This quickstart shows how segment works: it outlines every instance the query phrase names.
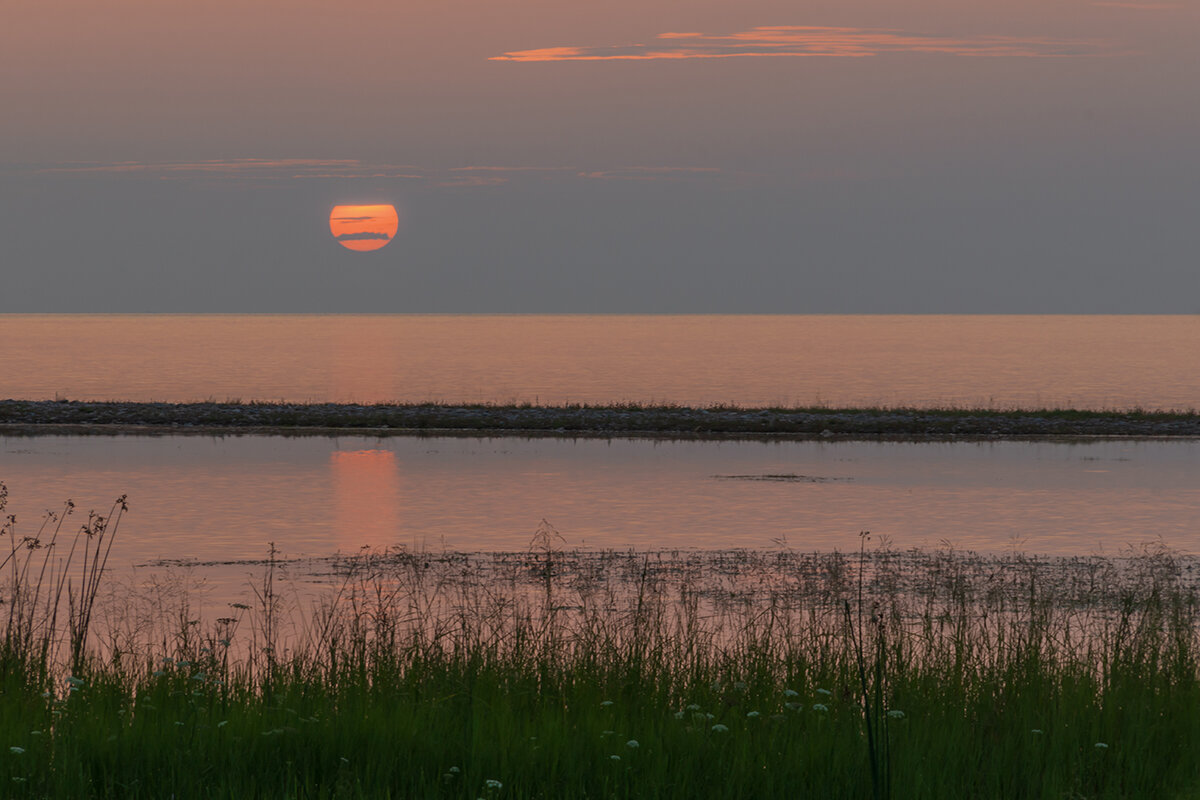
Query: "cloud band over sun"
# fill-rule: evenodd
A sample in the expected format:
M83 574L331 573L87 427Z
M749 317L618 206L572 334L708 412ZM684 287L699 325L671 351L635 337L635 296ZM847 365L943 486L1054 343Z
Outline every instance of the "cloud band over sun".
M710 59L746 57L869 57L885 54L900 53L984 57L1067 57L1108 54L1109 43L1096 40L998 36L936 36L915 34L893 29L813 26L760 26L744 31L722 35L693 32L669 32L658 34L653 44L634 44L622 46L554 47L506 52L489 60L522 62Z

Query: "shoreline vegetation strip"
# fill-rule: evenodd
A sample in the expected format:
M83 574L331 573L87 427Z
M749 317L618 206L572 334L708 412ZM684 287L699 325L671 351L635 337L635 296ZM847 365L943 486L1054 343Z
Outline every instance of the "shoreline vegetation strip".
M124 498L77 533L67 524L35 548L13 547L0 571L0 704L0 796L102 798L580 798L837 798L1196 797L1200 781L1199 595L1193 561L1154 545L1114 557L1062 559L868 547L865 533L858 554L753 551L701 554L596 553L599 563L559 549L553 528L539 527L527 552L479 559L405 551L348 555L329 576L329 590L300 625L292 625L285 567L273 547L251 585L252 599L230 605L227 618L197 619L185 586L178 593L95 582L59 595L69 576L93 573L101 545L111 542L125 508Z
M227 429L248 432L320 432L324 430L370 430L375 434L432 431L473 431L576 435L649 435L717 437L866 438L896 436L922 438L1095 436L1200 437L1200 411L1127 410L911 408L756 408L729 406L696 407L634 404L545 406L485 404L463 405L437 403L397 404L191 402L183 403L0 399L0 431L10 434L51 432L54 426L75 426L78 433L123 432L123 428L172 431Z

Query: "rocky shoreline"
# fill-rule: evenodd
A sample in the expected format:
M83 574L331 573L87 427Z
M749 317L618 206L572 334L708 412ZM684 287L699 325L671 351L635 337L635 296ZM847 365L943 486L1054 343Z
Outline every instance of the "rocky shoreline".
M631 405L550 407L532 406L416 404L171 403L0 400L0 435L208 432L263 433L324 433L351 432L384 435L443 432L534 435L666 436L671 437L872 438L949 439L964 437L987 438L1098 437L1200 437L1200 413L1108 412L1064 410L1008 411L941 409L803 409L699 408Z

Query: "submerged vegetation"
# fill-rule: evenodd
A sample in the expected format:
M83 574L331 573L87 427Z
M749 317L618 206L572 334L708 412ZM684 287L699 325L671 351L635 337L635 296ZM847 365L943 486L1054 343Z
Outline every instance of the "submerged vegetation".
M1196 563L1154 547L1116 557L1046 558L896 550L868 544L852 554L749 551L612 552L564 550L551 527L541 527L527 552L486 554L385 552L298 563L269 552L248 595L229 604L228 616L197 620L187 594L133 593L127 585L97 583L124 504L72 531L67 508L30 537L5 517L0 660L0 792L5 797L285 798L740 798L1183 797L1200 793L1200 652ZM315 578L326 588L297 595L292 589Z
M1200 436L1200 414L1193 410L1180 411L1035 409L791 408L693 407L637 404L544 406L528 405L373 404L224 402L158 403L0 400L0 428L10 433L44 432L47 426L73 426L71 433L102 432L134 427L175 431L194 429L266 430L278 433L350 429L374 432L471 431L597 435L860 437L895 436L929 438L968 436Z

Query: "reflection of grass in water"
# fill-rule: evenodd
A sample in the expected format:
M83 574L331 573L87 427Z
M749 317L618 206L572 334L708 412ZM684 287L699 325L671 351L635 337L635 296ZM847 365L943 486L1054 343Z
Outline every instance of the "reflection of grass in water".
M66 676L16 652L4 670L0 744L0 795L21 797L864 797L873 794L866 728L873 721L893 797L1118 797L1187 795L1196 789L1200 728L1194 564L1165 552L1147 551L1121 559L984 558L967 553L872 550L858 557L757 551L655 553L559 551L548 529L529 552L514 554L368 553L330 563L337 581L317 610L283 625L266 619L280 609L277 563L264 565L256 601L220 621L195 623L179 599L158 601L162 634L137 642L107 617L91 638L91 658ZM872 705L863 715L864 685Z

